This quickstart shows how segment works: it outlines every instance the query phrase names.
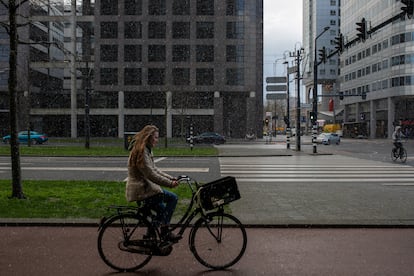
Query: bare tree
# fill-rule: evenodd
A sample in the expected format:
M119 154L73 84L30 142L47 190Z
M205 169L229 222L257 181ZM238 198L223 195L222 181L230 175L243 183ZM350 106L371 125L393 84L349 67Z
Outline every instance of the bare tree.
M1 26L5 28L9 35L10 52L9 57L9 77L8 81L9 101L10 132L11 136L10 143L12 170L12 198L24 199L25 197L23 190L21 175L20 152L17 136L17 70L18 36L17 27L18 29L17 16L17 10L25 3L29 0L22 0L17 2L13 0L6 1L0 0L0 3L8 10L9 20L8 22L1 22Z

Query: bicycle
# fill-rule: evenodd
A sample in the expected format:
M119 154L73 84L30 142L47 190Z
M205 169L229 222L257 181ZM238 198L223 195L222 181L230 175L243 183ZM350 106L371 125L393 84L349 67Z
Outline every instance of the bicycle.
M193 225L189 235L189 247L196 260L208 268L215 270L225 269L237 263L245 253L247 242L247 235L244 225L235 217L225 211L225 205L241 197L234 177L228 176L206 184L202 185L188 176L180 176L178 180L180 184L185 183L190 187L192 195L191 200L184 214L177 224L173 227L172 231L179 229L178 235L182 236L184 232L194 218L199 216ZM174 243L163 239L154 221L155 212L138 201L139 206L109 206L117 211L109 217L102 218L98 231L98 252L103 261L110 267L118 271L129 272L137 270L143 267L151 260L152 256L167 256L172 252Z
M400 159L402 163L405 163L407 159L407 152L405 148L403 146L401 142L401 146L399 148L393 147L392 151L391 152L391 157L394 162L398 159Z

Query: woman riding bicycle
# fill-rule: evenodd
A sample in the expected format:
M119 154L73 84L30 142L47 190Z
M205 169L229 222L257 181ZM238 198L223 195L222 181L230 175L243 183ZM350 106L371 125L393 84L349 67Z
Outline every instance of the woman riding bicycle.
M177 241L180 237L173 234L169 228L170 221L177 204L178 198L176 194L162 188L161 186L173 188L178 186L178 182L174 177L163 172L156 167L153 159L152 150L158 142L159 136L159 131L157 127L152 125L147 125L139 132L134 137L133 144L128 161L128 177L126 187L126 197L128 201L139 201L143 200L147 206L156 211L157 215L155 220L160 227L162 237L171 241Z
M393 143L395 147L394 150L394 152L398 152L399 154L401 147L402 149L402 143L401 141L404 136L402 133L401 128L401 126L396 126L395 130L392 135Z

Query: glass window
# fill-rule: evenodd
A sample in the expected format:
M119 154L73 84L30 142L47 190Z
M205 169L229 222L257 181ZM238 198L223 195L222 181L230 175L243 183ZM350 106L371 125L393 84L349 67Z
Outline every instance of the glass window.
M141 22L132 21L130 22L125 22L125 24L124 37L127 39L142 38L142 27Z
M190 37L190 22L173 22L172 25L172 37L175 39L189 39Z
M172 48L172 61L175 62L186 62L190 61L190 45L173 45Z
M174 0L172 10L173 8L173 15L190 15L190 0Z
M142 60L142 46L140 45L124 45L124 61L127 62L141 62Z
M124 84L127 85L141 85L142 83L142 69L140 68L125 68L124 71Z
M173 78L173 84L176 85L189 85L190 83L190 69L188 68L173 68L172 74Z
M101 28L101 38L117 38L118 36L118 27L117 22L101 22L100 26Z
M226 61L229 62L243 62L244 60L244 46L242 45L227 45L226 48Z
M9 45L0 45L0 61L8 61L9 59L10 52L10 48Z
M226 84L229 85L244 85L244 73L243 69L237 68L231 68L226 70Z
M166 0L150 0L148 3L148 11L149 15L165 15L166 13Z
M101 15L118 15L118 1L116 0L101 0L100 3L100 9Z
M214 22L197 22L196 25L196 37L199 39L205 39L214 38Z
M124 11L125 15L142 15L142 0L125 0L124 3Z
M199 62L213 62L214 60L214 46L212 45L197 45L196 48L196 61Z
M197 69L196 70L196 84L199 85L214 85L214 69L212 68L199 68Z
M101 45L100 48L100 57L101 61L106 62L116 62L118 59L118 45Z
M165 69L163 68L148 68L148 85L164 85L165 83Z
M196 14L199 15L214 15L214 0L197 0L196 4Z
M117 85L118 83L118 69L116 68L101 68L100 71L100 84L103 85Z
M166 22L149 22L148 25L148 38L155 39L162 39L166 38Z
M229 39L243 39L244 37L244 26L243 22L227 22L226 29L226 37Z
M226 15L234 16L239 15L244 15L244 4L245 0L226 0Z
M151 62L160 62L165 61L166 57L166 49L165 45L148 45L148 61Z

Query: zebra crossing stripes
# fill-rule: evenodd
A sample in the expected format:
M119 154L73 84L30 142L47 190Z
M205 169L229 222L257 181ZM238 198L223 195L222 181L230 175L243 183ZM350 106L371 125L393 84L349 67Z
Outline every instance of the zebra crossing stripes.
M230 160L222 159L220 163L221 172L222 176L226 176L231 175L236 177L239 182L285 183L322 183L333 182L352 183L357 182L364 183L381 183L385 185L389 185L404 184L405 186L414 185L414 169L409 166L373 162L367 161L365 165L358 162L343 164L323 163L314 165L300 164L271 164L271 159L259 164L247 164L242 160L238 161L234 159Z

